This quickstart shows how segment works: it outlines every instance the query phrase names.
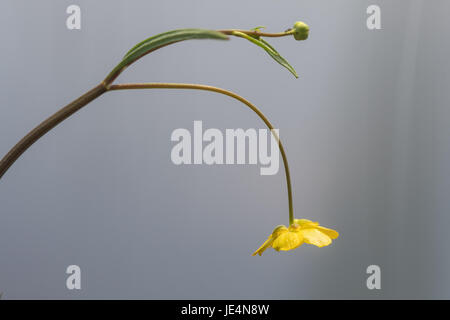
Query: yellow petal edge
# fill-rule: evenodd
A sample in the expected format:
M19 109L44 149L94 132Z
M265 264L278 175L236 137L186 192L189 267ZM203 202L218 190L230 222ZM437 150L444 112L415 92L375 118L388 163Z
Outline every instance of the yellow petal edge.
M277 251L287 251L295 249L305 243L321 247L327 246L332 243L332 239L336 239L339 235L339 233L332 229L320 226L318 222L314 222L306 219L294 219L294 223L288 227L281 225L276 227L266 241L251 255L254 256L257 254L261 256L266 249L271 247Z

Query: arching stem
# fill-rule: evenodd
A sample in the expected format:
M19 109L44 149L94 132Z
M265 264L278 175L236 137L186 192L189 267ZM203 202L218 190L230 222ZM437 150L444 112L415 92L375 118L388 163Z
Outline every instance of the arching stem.
M278 143L284 166L285 171L288 195L289 211L289 225L293 224L294 220L292 192L290 173L286 154L282 143L273 126L264 114L254 105L244 98L230 91L212 86L196 84L168 83L143 83L110 85L108 88L103 81L101 83L48 118L31 131L14 146L0 161L0 180L10 167L29 147L46 133L87 104L107 91L135 89L192 89L197 90L210 91L226 95L235 99L246 105L260 117L269 129Z
M87 104L107 91L105 84L101 83L83 95L67 105L45 120L32 130L15 145L0 161L0 179L14 162L36 141L53 128Z
M290 173L286 153L282 143L273 126L264 114L254 105L244 98L233 92L220 88L212 86L196 84L170 83L134 83L132 84L121 84L111 85L107 90L117 90L140 89L188 89L210 91L229 96L241 102L247 106L258 115L270 130L278 143L284 166L288 193L289 213L289 223L291 226L294 222L292 191Z
M231 97L240 101L246 105L260 117L271 131L278 143L284 164L287 186L289 206L289 223L293 224L294 220L292 194L290 174L287 159L284 148L279 138L272 125L258 108L242 97L232 92L212 86L193 84L159 83L123 84L113 85L114 80L130 65L125 66L117 67L98 85L92 89L64 107L48 118L32 130L13 147L0 161L0 179L17 159L35 142L49 131L93 100L97 98L107 91L115 90L136 89L191 89L217 92ZM247 30L229 29L227 30L218 30L226 35L236 35L240 33L257 37L261 36L266 37L281 37L294 34L294 28L281 33L264 33L257 30ZM176 42L172 42L154 48L144 53L139 59L143 56L153 51Z

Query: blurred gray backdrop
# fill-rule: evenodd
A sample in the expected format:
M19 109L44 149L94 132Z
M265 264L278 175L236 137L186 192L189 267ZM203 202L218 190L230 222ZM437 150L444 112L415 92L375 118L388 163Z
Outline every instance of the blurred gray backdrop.
M129 48L146 37L175 28L250 28L264 24L272 32L283 31L299 19L311 25L310 39L301 43L285 37L271 41L296 69L301 78L295 79L256 46L236 37L229 42L209 41L187 41L157 51L130 67L117 82L165 81L203 83L237 91L261 108L280 131L291 166L296 217L312 219L339 231L341 235L330 247L318 248L306 245L287 253L266 252L262 257L250 256L276 225L289 222L283 169L276 176L261 176L256 165L175 166L170 159L172 130L192 127L194 120L202 120L205 128L265 128L262 122L243 105L225 96L206 92L155 90L106 93L35 143L0 180L0 291L5 299L63 298L244 299L309 299L450 298L450 235L447 231L450 223L450 141L449 76L449 1L273 1L216 1L204 0L182 1L49 1L4 0L1 5L0 34L2 41L0 56L0 152L1 156L39 122L101 81ZM66 29L66 9L71 3L81 6L82 26L80 31ZM82 271L82 290L66 290L67 265L78 264ZM366 8L373 3L381 7L382 31L366 29ZM373 264L381 267L381 290L366 289L366 267Z

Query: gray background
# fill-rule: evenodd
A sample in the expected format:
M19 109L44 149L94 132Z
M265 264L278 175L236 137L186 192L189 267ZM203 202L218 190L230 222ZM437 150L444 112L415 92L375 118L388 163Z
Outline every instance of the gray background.
M282 31L301 19L311 26L310 40L298 42L285 38L271 41L296 69L301 77L297 80L256 47L243 40L185 42L159 50L129 68L117 82L162 81L205 83L236 91L258 105L280 130L291 165L296 216L315 220L342 233L332 245L321 249L306 245L294 251L280 254L270 249L261 257L250 256L276 225L289 222L283 169L275 176L260 176L258 165L175 166L170 159L170 135L175 128L192 128L193 120L202 120L205 128L264 128L262 122L242 105L228 97L206 92L155 90L107 93L48 134L23 155L0 181L0 291L5 299L26 298L225 298L311 299L328 298L450 298L449 195L450 180L449 41L449 1L209 1L31 1L3 0L0 23L0 155L5 154L30 128L99 82L133 44L151 35L177 28L250 28L265 24L269 31ZM65 25L67 6L74 3L82 7L82 31L69 31ZM82 291L68 291L65 286L67 265L76 264L82 268ZM381 5L383 30L369 31L366 27L366 7L371 4ZM374 263L382 267L382 290L366 289L366 267Z

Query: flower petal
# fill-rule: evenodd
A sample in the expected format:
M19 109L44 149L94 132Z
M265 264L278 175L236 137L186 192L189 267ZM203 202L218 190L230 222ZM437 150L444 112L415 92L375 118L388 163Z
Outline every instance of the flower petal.
M274 240L272 246L275 250L280 251L280 250L285 251L292 250L300 246L303 242L303 237L301 233L299 232L286 232L281 234L275 239Z
M288 228L286 226L282 225L277 225L279 226L275 227L272 233L272 237L275 238L279 236L281 234L288 231Z
M302 227L310 226L313 227L318 226L319 224L318 222L314 222L310 220L306 219L294 219L294 222Z
M261 256L264 251L269 247L271 246L273 241L272 236L273 235L269 235L268 239L251 255L254 256L257 254L259 254Z
M315 227L320 231L328 236L332 239L334 239L338 238L339 234L336 230L335 230L320 226Z
M303 235L304 241L304 242L321 247L329 245L332 241L330 237L324 233L316 229L312 228L308 228L306 229L302 229L298 232Z
M259 253L260 257L264 251L268 248L272 246L273 241L281 234L288 232L288 228L287 227L283 225L280 225L275 228L274 229L271 235L269 235L268 239L251 255L254 256Z

